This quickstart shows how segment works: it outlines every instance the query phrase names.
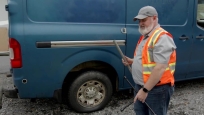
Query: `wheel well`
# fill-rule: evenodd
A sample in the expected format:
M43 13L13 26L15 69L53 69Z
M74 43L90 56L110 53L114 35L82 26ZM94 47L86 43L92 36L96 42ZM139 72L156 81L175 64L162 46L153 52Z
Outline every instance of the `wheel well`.
M65 79L64 80L62 88L62 96L65 96L64 99L66 99L66 94L67 96L66 92L70 86L72 82L76 79L78 75L87 71L92 70L99 71L107 75L109 78L111 82L113 87L113 92L118 91L118 77L117 73L114 68L110 65L104 62L98 61L88 61L90 62L85 62L80 64L75 67L67 74Z

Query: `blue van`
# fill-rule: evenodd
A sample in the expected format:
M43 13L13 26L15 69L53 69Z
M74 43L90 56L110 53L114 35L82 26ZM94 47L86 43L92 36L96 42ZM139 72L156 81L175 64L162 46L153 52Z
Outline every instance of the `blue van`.
M125 75L133 84L131 73L121 62L121 57L112 40L116 40L124 54L132 58L135 47L140 35L138 31L138 22L133 22L133 17L136 16L140 8L147 5L153 6L157 9L159 16L159 22L161 26L172 34L177 47L177 62L175 74L176 81L199 78L204 77L204 0L140 0L142 1L134 0L8 0L8 4L6 7L9 17L9 37L11 65L11 70L13 81L12 87L3 89L4 96L11 98L29 99L44 98L54 98L62 103L66 103L77 112L89 112L98 110L104 108L110 100L113 93L116 91L132 88L124 78Z

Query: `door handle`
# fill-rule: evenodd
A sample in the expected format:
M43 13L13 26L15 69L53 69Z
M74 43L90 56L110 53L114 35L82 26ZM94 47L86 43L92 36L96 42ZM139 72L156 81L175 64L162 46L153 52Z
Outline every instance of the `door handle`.
M126 34L127 33L126 28L121 28L121 32L124 34Z
M178 38L181 40L188 40L189 38L185 36L183 36Z
M196 36L196 39L204 39L204 36Z

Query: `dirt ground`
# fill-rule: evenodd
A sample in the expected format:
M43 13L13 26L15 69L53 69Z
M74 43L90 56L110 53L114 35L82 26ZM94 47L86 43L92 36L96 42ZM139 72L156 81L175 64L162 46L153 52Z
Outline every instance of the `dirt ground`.
M36 102L31 102L30 99L15 99L3 98L3 107L0 111L0 115L135 115L134 111L133 110L133 103L122 112L119 110L123 107L129 103L133 101L133 94L128 91L120 91L122 92L115 93L112 98L111 102L103 109L102 110L90 113L77 113L70 109L68 106L60 104L55 101L51 99L37 99ZM177 82L176 84L175 91L171 99L169 108L168 113L168 115L203 115L204 113L204 79L199 79L197 80L193 80L182 82ZM6 78L5 74L0 74L0 81L5 80L11 80L8 78Z

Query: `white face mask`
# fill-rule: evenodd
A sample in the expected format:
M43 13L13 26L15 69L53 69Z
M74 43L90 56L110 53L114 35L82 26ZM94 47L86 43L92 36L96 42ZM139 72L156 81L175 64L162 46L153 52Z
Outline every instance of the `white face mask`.
M138 31L143 35L145 35L150 32L153 28L154 24L153 26L153 22L152 21L151 25L150 25L147 27L142 27L141 29L140 25Z

